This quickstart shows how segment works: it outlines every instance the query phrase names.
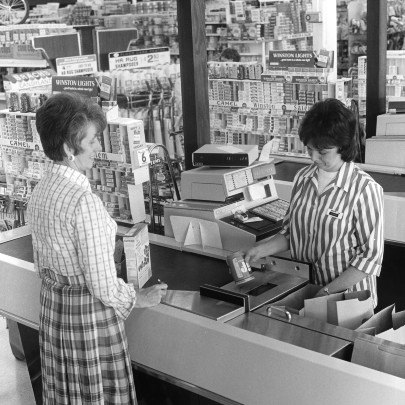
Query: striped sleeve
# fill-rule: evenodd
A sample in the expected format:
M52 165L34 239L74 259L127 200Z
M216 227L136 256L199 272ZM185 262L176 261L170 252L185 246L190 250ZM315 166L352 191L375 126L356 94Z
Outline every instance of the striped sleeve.
M365 187L359 198L355 208L356 228L356 234L358 241L358 253L352 262L351 265L361 271L365 272L366 274L379 276L383 258L384 245L383 224L384 206L383 188L375 182L371 181Z
M106 218L107 213L100 199L95 195L91 193L86 193L79 200L75 212L74 226L76 234L77 249L80 265L82 268L90 293L101 301L106 305L114 308L118 316L124 319L128 317L135 303L136 296L134 288L132 284L127 284L116 276L116 270L114 260L114 249L108 236L111 230L106 228L110 226Z
M279 233L284 236L287 240L290 240L290 228L291 212L290 212L293 200L297 193L298 184L300 175L302 171L302 168L295 176L291 193L291 200L287 211L282 224L282 228Z

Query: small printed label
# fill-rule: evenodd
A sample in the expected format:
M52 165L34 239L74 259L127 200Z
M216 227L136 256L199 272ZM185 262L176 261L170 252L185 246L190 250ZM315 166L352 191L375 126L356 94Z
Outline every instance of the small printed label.
M332 217L334 218L341 219L343 215L342 213L335 211L331 209L329 209L327 213L327 215Z
M97 62L96 55L84 55L80 56L61 58L57 58L56 60L57 74L60 76L77 76L97 73Z

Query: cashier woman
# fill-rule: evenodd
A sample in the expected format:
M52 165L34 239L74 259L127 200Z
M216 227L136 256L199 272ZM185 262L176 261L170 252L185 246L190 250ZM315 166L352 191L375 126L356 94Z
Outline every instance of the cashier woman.
M328 99L317 103L309 110L303 119L299 131L299 137L308 149L312 164L302 169L296 174L293 184L290 206L284 219L281 231L270 239L249 249L245 254L245 261L251 262L266 256L289 250L293 259L312 263L314 271L314 282L321 286L317 296L321 296L344 291L370 290L375 307L377 303L376 277L380 274L384 248L383 227L383 188L353 162L356 155L356 122L354 114L341 102L335 99Z
M134 307L149 307L159 303L167 287L164 283L138 290L117 277L114 261L114 251L117 225L110 217L99 197L92 193L89 181L83 172L92 169L95 155L100 149L99 137L106 125L106 120L100 107L89 99L67 93L51 96L36 114L36 125L45 154L52 160L42 178L33 191L28 208L28 219L31 226L35 268L42 280L40 299L41 304L39 332L43 390L43 404L91 403L96 404L137 404L124 322Z

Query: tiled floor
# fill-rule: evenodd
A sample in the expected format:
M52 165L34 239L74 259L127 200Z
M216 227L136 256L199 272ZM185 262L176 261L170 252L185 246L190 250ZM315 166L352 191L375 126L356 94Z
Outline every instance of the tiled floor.
M6 328L6 320L0 316L0 404L9 405L34 405L35 403L34 397L25 361L18 361L13 355L9 343L8 331Z

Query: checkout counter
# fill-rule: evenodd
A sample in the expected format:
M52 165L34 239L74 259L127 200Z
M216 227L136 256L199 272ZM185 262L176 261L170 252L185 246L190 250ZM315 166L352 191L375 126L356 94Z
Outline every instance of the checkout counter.
M224 259L227 253L216 249L206 249L205 255L197 255L195 248L176 243L172 238L150 235L153 278L148 283L153 283L159 278L170 286L165 302L153 308L134 309L126 323L129 347L134 369L139 373L157 378L199 396L199 403L188 400L173 403L269 405L267 404L288 405L294 404L307 405L326 403L330 405L372 404L405 404L405 379L351 363L350 359L354 340L358 337L365 339L379 339L355 331L296 316L288 317L267 311L266 305L294 292L305 286L308 280L307 276L296 275L295 263L272 257L257 273L266 279L260 284L273 284L278 288L266 288L262 305L249 299L250 291L239 292L233 288L233 282ZM34 346L38 326L40 281L34 272L29 227L8 232L0 238L0 314L18 322L32 380L41 381L35 366L35 354L38 361L38 346ZM285 280L291 265L295 267L287 284ZM277 274L274 270L278 265L286 269ZM209 291L203 294L201 286ZM303 274L309 274L309 269L304 270Z

